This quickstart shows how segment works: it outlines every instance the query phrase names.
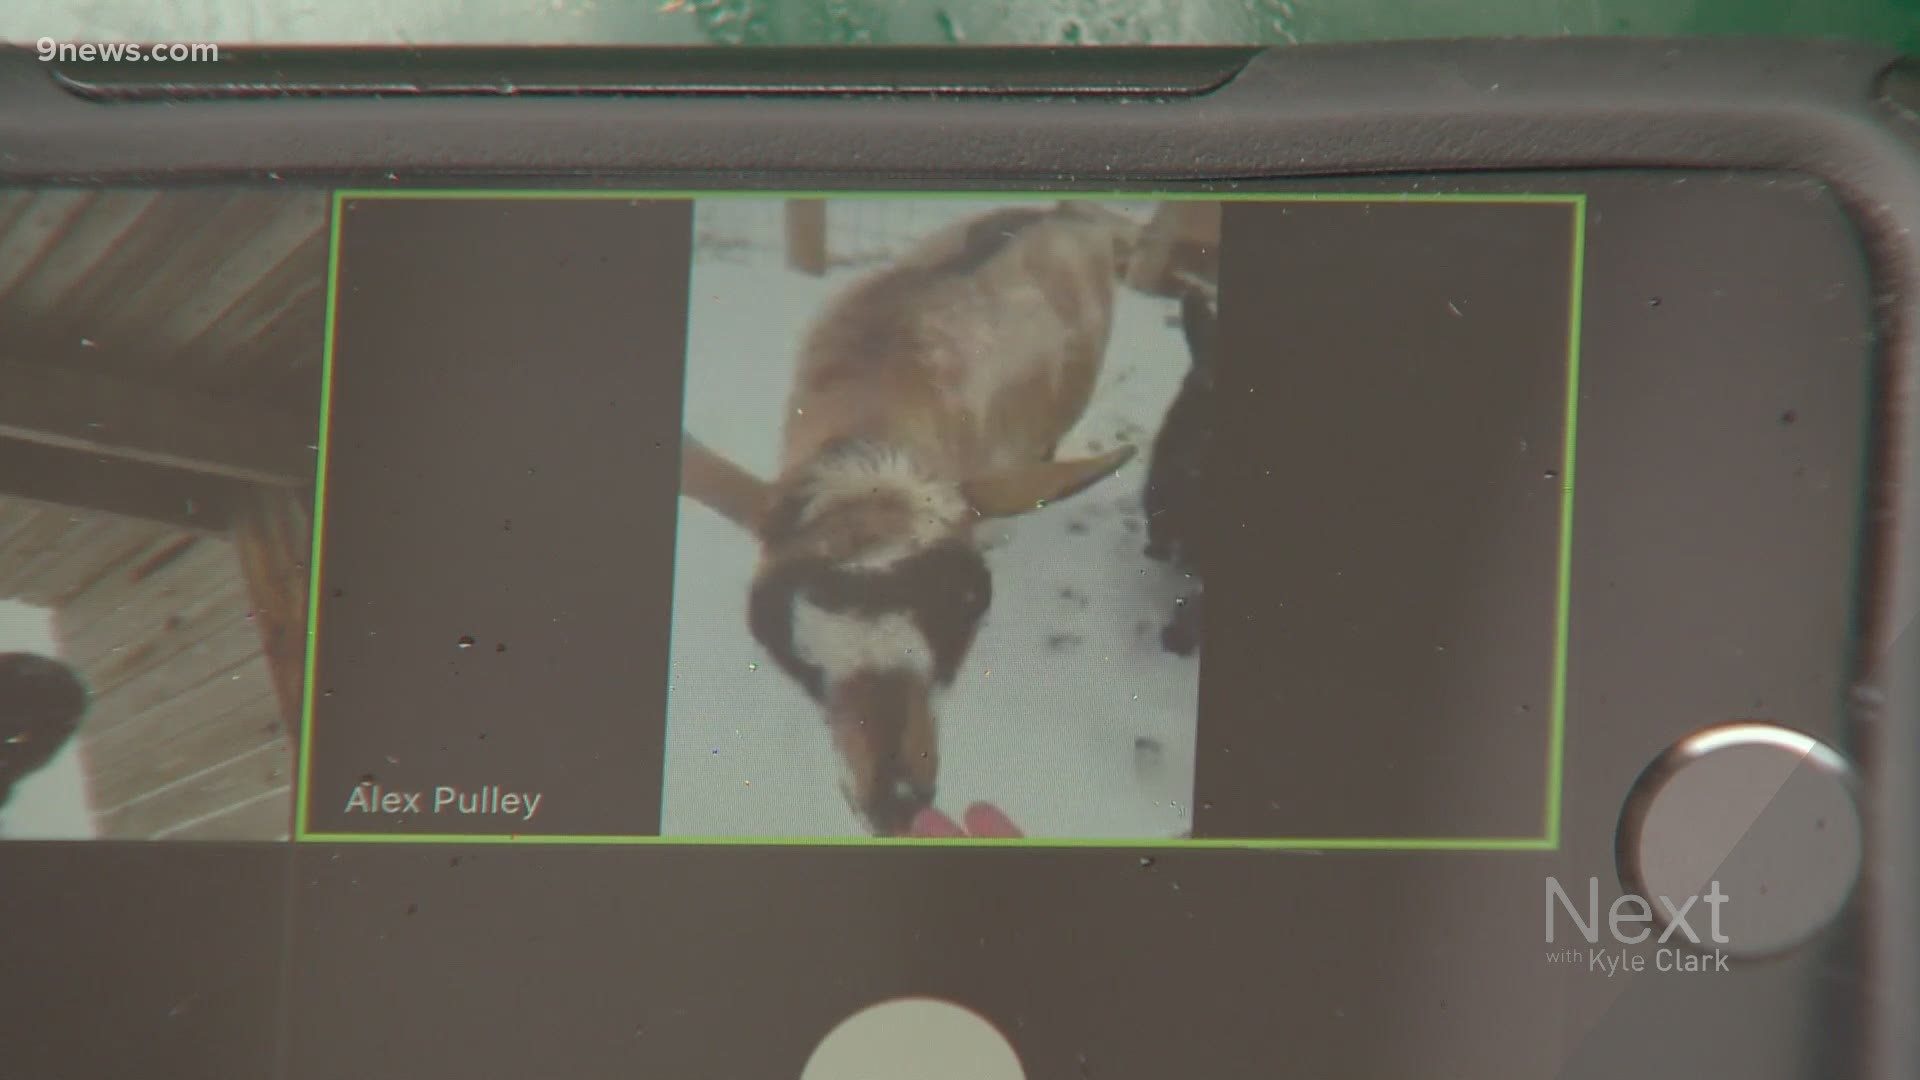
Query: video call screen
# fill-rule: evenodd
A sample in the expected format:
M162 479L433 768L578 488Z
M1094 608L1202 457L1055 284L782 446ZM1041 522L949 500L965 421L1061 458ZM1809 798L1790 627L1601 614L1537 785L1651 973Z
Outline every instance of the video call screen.
M1541 931L1543 881L1609 910L1626 793L1665 749L1715 723L1768 720L1837 744L1851 680L1875 335L1866 262L1833 194L1799 178L1612 174L1291 181L1224 193L71 188L0 191L0 841L0 1037L7 1076L537 1077L726 1076L845 1080L1159 1080L1171 1076L1769 1075L1843 1040L1808 1002L1849 960L1814 946L1696 984L1589 974Z
M54 838L671 843L972 843L1435 847L1551 846L1557 829L1583 220L1581 195L1300 195L1194 199L341 191L329 197L195 192L14 195L6 209L52 250L7 268L29 294L59 270L83 289L9 324L39 363L8 365L6 526L8 693L21 701L6 748L5 835ZM1404 769L1442 751L1497 755L1510 782L1463 798L1408 786ZM169 249L170 271L132 282L67 254L63 245L95 233ZM70 332L80 303L116 295L122 323Z

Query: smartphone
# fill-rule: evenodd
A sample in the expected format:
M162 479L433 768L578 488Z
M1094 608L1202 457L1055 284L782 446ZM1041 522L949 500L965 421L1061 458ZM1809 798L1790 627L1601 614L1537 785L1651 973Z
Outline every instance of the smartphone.
M244 51L204 65L0 55L0 980L10 1076L1065 1078L1303 1075L1908 1077L1916 1070L1916 611L1920 168L1911 77L1891 56L1832 44L1569 41L1147 52Z

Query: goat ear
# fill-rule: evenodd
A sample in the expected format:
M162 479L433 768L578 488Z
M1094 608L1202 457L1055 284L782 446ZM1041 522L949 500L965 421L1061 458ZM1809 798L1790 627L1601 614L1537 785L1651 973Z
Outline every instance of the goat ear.
M708 448L696 438L683 432L682 461L682 494L712 509L751 532L757 532L772 502L772 486Z
M1043 462L1020 466L972 478L963 485L963 491L974 511L985 517L1013 516L1067 498L1088 488L1116 471L1135 455L1133 446L1124 446L1091 458Z

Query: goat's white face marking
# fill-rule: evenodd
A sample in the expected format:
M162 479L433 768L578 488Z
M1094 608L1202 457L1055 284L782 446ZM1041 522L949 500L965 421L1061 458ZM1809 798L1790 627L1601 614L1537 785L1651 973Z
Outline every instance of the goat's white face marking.
M928 642L909 616L895 611L876 616L827 611L797 593L793 602L792 642L794 651L802 661L820 669L829 686L862 671L906 670L931 679L934 657Z
M926 542L922 537L914 536L909 538L883 544L866 550L845 561L844 566L853 569L874 572L883 572L892 568L902 561L924 550Z
M883 568L954 533L965 525L973 512L955 485L929 478L907 454L891 447L876 447L863 453L851 454L816 472L807 484L808 499L799 519L803 528L846 501L883 493L895 493L915 512L910 515L910 529L898 542L872 552L850 564L869 569Z

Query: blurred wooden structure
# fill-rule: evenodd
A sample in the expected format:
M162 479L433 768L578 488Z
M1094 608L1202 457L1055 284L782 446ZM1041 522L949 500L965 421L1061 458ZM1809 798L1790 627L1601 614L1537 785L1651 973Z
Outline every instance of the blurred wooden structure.
M1164 203L1158 208L1130 262L1127 281L1131 287L1153 295L1177 297L1195 280L1217 287L1219 279L1219 251L1222 233L1222 204L1217 202L1181 201Z
M786 250L789 268L813 276L820 276L826 274L829 264L827 225L827 203L820 199L788 199L785 205Z
M65 656L89 682L95 698L80 735L94 814L103 838L275 839L288 834L301 699L325 297L327 198L320 192L49 191L0 194L0 596L52 609Z

